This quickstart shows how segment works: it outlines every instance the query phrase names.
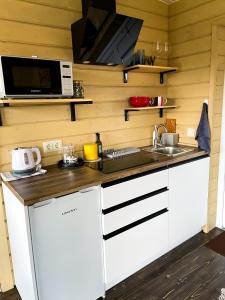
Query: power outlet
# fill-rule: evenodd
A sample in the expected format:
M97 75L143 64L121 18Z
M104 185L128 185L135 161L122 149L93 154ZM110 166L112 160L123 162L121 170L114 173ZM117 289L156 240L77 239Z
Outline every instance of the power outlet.
M43 142L43 147L44 153L59 151L61 150L62 146L62 141L60 140L53 140L55 141L51 141Z
M187 128L187 137L195 138L196 132L195 128Z

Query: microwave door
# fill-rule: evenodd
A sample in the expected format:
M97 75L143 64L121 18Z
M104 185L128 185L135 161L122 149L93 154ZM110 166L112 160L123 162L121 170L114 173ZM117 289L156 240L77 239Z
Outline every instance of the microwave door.
M58 96L62 95L62 88L60 66L60 61L53 61L36 59L32 59L12 57L2 57L2 65L4 80L5 88L5 92L6 96L11 97L37 97L40 95L46 95L46 97L54 96Z

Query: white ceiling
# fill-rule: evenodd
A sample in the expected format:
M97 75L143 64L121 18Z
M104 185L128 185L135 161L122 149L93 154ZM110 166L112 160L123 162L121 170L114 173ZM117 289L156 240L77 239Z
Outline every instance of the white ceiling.
M158 0L168 5L170 5L174 3L180 1L178 0Z

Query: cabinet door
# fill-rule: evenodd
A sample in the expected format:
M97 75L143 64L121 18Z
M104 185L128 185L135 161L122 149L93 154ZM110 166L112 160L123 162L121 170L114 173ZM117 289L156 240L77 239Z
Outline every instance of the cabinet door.
M103 255L101 221L100 196L100 192L98 188L91 190L86 190L54 199L42 202L29 208L35 266L39 298L41 300L70 300L74 299L85 300L92 300L104 295L103 266L102 253Z
M175 247L196 234L201 231L203 225L205 225L207 221L208 186L209 174L209 158L204 158L188 163L179 166L173 167L169 170L169 237L170 249Z
M105 241L104 240L105 262L106 290L110 288L127 277L131 275L166 252L168 248L168 212L166 212L150 220L132 228Z

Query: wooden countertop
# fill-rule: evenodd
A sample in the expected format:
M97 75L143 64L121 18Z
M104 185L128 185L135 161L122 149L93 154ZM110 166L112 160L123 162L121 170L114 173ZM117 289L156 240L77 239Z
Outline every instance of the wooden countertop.
M150 164L143 165L109 174L104 174L101 172L90 168L86 166L79 167L78 169L68 170L61 170L56 165L45 167L47 170L46 174L10 182L4 182L6 185L24 205L28 206L52 198L57 197L78 191L95 185L99 185L130 176L164 167L168 167L172 165L206 155L205 151L198 150L197 148L191 147L194 150L176 157L170 157L162 155L145 152L145 155L150 155L153 157L158 159L158 161Z

